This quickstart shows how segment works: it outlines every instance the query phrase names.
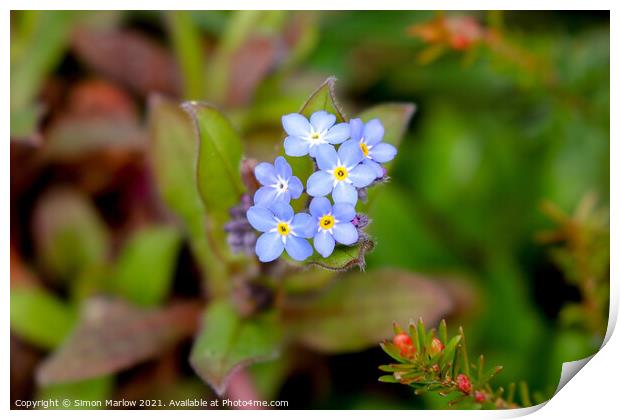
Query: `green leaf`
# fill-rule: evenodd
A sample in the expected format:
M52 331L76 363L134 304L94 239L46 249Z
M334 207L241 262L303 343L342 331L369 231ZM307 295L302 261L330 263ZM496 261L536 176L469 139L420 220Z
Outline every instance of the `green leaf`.
M26 340L46 349L52 349L59 345L73 327L75 319L75 315L71 307L43 289L35 287L12 287L10 293L10 318L11 330Z
M33 113L34 101L41 88L46 76L50 73L60 60L68 42L71 28L72 12L62 11L20 11L21 16L28 20L27 28L18 28L11 34L10 93L11 123L11 135L26 136L34 132L38 120Z
M382 375L384 376L380 376L378 380L381 382L388 383L398 383L399 381L392 375Z
M252 318L243 319L227 301L215 301L206 310L203 317L201 329L192 349L190 357L190 363L199 376L206 382L221 396L226 391L228 377L235 369L257 362L270 360L278 356L281 342L282 333L275 313L262 314Z
M395 270L382 270L368 273L352 273L338 280L325 292L312 298L305 297L304 299L289 297L284 302L284 319L289 330L296 336L297 340L314 349L327 352L339 352L358 351L372 346L384 339L389 332L385 326L395 321L403 324L413 317L423 316L430 322L436 322L452 309L452 303L447 293L430 281L416 274Z
M364 270L366 265L365 258L366 253L370 252L374 247L374 242L369 239L364 239L352 246L337 246L329 257L325 258L316 253L302 263L309 265L314 265L328 270L339 271L346 271L357 266L362 270Z
M122 301L102 298L94 298L83 305L78 325L65 342L38 367L35 380L41 385L45 385L78 381L115 373L160 355L182 340L188 338L196 331L201 305L195 302L178 302L162 309L147 309L137 308Z
M198 158L197 141L194 134L191 120L176 103L167 101L158 96L152 96L149 101L149 129L152 143L148 150L157 186L165 203L182 220L188 235L191 249L204 274L208 273L214 293L218 294L227 287L223 282L227 280L223 272L223 261L214 255L214 249L209 242L205 220L205 209L198 191L196 175Z
M192 118L198 143L198 162L197 171L198 189L208 215L215 224L220 225L228 219L228 209L237 204L243 192L243 187L240 174L240 166L242 154L242 145L240 137L227 119L213 106L207 103L191 101L183 103L182 107Z
M43 196L39 201L34 212L34 240L38 259L47 272L56 279L63 280L69 280L80 274L84 270L95 265L100 265L106 262L109 245L108 233L94 206L84 196L77 192L69 189L56 189Z
M337 122L344 122L346 119L340 107L337 102L335 94L335 86L336 78L332 76L325 80L310 96L299 111L299 113L309 118L314 112L323 110L336 115Z
M160 226L146 228L133 232L128 242L124 247L117 263L115 274L112 281L112 290L119 295L138 305L149 306L157 305L165 299L169 292L176 264L176 259L180 245L180 235L176 229L166 226Z
M49 407L53 409L84 409L105 408L105 400L111 397L114 386L114 379L111 375L75 382L49 385L41 388L37 393L37 399L42 400L57 400L59 401L70 400L71 404L68 408L62 405L56 407ZM74 403L77 401L89 404L83 406ZM100 402L101 406L97 406Z
M459 334L450 340L446 345L443 352L441 362L442 366L446 366L449 362L453 368L455 365L455 354L458 344L460 343L461 337Z
M200 98L205 92L205 85L204 56L200 32L191 18L191 14L187 11L178 10L167 12L167 21L174 52L178 61L183 75L184 91L185 98Z
M442 319L439 326L439 338L444 345L447 343L448 339L447 329L447 325L445 319Z

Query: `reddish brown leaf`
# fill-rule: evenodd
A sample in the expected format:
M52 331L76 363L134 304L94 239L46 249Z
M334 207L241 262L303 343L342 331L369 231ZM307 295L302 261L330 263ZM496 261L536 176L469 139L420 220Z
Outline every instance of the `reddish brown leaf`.
M75 31L72 37L72 48L76 55L97 73L117 81L129 87L142 95L155 91L178 96L181 90L179 70L171 54L160 45L139 32L126 30L108 29L104 30L82 29Z
M97 298L86 303L78 326L65 343L41 365L37 372L36 379L40 385L77 381L117 372L159 355L181 340L191 335L196 331L201 305L196 302L177 303L163 309L153 310L137 309L124 302Z
M276 57L277 50L276 47L277 39L268 37L255 37L250 39L235 52L231 60L229 82L228 96L227 101L230 106L237 106L245 104L250 101L258 84L261 82L270 69Z

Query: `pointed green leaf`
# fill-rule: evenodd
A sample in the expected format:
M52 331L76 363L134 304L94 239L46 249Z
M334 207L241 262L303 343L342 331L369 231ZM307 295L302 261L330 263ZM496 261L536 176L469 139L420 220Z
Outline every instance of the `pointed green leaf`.
M197 183L198 141L195 136L191 120L176 103L165 100L158 96L152 96L149 101L149 129L152 142L148 150L149 156L157 186L164 202L182 220L188 235L191 249L203 272L210 274L211 286L218 286L217 279L226 279L222 273L223 263L221 259L215 257L213 249L208 240L205 213L205 208L198 191Z
M393 270L383 270L367 273L352 273L335 282L321 294L313 297L302 299L290 297L284 302L284 319L292 334L296 335L297 339L309 347L326 352L336 352L357 351L375 345L391 333L384 328L394 321L403 323L412 317L423 315L429 321L436 322L451 309L452 304L448 295L432 282L420 276L403 271Z
M444 349L441 361L442 368L447 366L449 363L453 367L455 364L455 353L458 345L461 339L461 335L457 335L450 340L446 345Z
M316 111L324 110L337 116L337 122L344 122L346 119L337 101L335 94L335 86L336 78L332 76L325 80L310 96L300 110L299 113L309 118Z
M398 383L398 380L392 375L382 375L384 376L380 376L378 380L381 382L388 383Z
M197 175L198 189L208 215L213 222L219 226L228 219L228 210L239 202L243 189L240 173L240 166L242 154L242 144L239 136L229 121L214 106L204 102L191 101L183 103L182 107L191 116L195 130L195 134L198 139L198 158Z
M400 354L400 350L392 343L388 341L383 341L385 342L380 343L380 347L391 357L395 360L396 360L404 364L405 363L409 363L409 361L401 356Z
M105 263L107 256L109 244L109 237L104 224L93 205L79 192L68 189L56 189L43 196L37 204L34 214L34 239L38 258L43 266L51 275L55 279L68 281L78 275L87 268Z
M152 306L161 303L169 293L176 264L176 260L180 245L180 235L176 229L166 226L160 226L146 228L133 232L128 242L124 247L116 266L116 272L112 280L112 291L119 295L136 304L146 306Z
M71 307L43 289L36 287L20 287L11 287L10 296L10 320L11 330L26 340L46 349L52 349L59 345L73 327L75 319L75 314Z
M447 325L445 319L442 319L439 326L439 338L444 345L448 342Z
M230 374L237 368L257 362L269 360L278 356L282 337L280 326L274 313L261 314L253 318L241 318L232 305L226 301L215 301L208 307L203 316L201 329L192 349L190 357L190 363L199 376L206 382L221 396L225 391Z
M316 253L306 260L304 264L317 266L328 270L339 271L346 271L357 266L362 270L364 270L366 265L365 257L366 253L370 252L374 247L374 242L369 239L364 239L354 246L337 246L329 257L323 258L320 254Z

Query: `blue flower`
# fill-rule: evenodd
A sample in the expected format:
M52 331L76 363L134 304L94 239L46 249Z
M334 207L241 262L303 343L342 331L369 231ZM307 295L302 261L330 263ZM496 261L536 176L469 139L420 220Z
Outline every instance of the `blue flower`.
M375 171L369 166L360 164L364 157L363 153L357 144L353 142L345 142L339 149L337 153L332 145L321 145L317 150L316 159L320 170L312 174L307 180L307 192L312 197L324 196L332 192L334 202L343 202L355 205L358 198L357 188L361 188L370 184L376 177Z
M360 149L364 156L363 163L373 168L378 179L384 176L384 171L381 164L392 160L398 152L393 145L382 142L384 133L384 127L378 119L374 119L369 121L364 125L359 117L358 119L351 119L349 123L350 125L351 140L349 140L345 143L355 143Z
M263 207L269 207L272 203L280 201L288 204L292 198L296 199L300 197L303 190L303 185L298 177L292 176L292 168L283 157L280 156L275 159L274 165L264 162L257 165L255 169L255 175L257 179L263 186L257 190L254 196L254 204Z
M312 114L309 120L301 114L295 113L282 116L282 122L284 129L288 135L284 142L285 151L287 155L296 157L308 155L315 158L317 147L324 144L339 144L348 139L350 136L348 123L341 123L334 125L336 121L336 116L325 111L321 110Z
M304 213L295 214L292 208L288 203L276 202L269 208L254 206L247 211L247 218L250 224L257 230L264 233L257 239L255 250L260 262L270 262L279 257L285 248L290 257L298 261L302 261L312 255L313 251L311 246L305 238L312 238L314 225L311 215Z
M314 220L314 248L325 258L332 254L336 242L346 245L352 245L358 241L358 231L351 222L354 218L356 214L353 205L346 203L336 203L332 206L326 197L315 197L310 204L310 212Z

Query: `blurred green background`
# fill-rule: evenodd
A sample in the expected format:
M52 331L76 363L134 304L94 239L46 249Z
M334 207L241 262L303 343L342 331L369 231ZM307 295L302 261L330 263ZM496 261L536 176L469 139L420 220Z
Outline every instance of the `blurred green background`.
M525 380L541 401L551 396L558 382L561 362L585 357L598 349L606 328L609 272L609 94L609 12L419 12L415 11L271 12L51 12L19 11L11 15L11 399L65 394L135 398L212 396L212 391L197 378L186 362L191 342L187 336L172 350L113 376L103 376L80 385L36 386L34 369L72 328L80 301L100 292L101 279L113 271L105 291L152 307L177 299L203 295L198 269L169 209L158 196L150 163L153 132L149 106L156 92L178 102L189 99L207 100L221 107L239 131L249 157L273 161L275 144L282 141L280 115L297 111L309 94L329 75L337 76L337 94L348 117L380 102L413 102L418 106L390 172L391 182L382 188L370 215L377 247L368 257L368 268L398 267L436 278L459 279L448 283L457 306L448 316L450 326L464 325L472 352L485 354L488 364L505 366L496 383ZM291 408L444 408L441 397L415 397L407 387L377 383L378 365L387 361L378 347L334 356L310 351L293 362L256 365L255 380L270 398L289 400ZM391 324L385 324L385 338L391 334Z

